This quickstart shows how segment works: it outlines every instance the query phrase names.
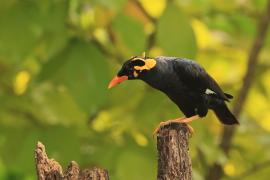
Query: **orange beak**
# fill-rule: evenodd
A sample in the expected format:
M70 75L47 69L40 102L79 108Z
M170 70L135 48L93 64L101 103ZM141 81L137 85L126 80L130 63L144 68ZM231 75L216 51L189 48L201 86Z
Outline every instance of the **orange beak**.
M124 81L128 79L128 76L122 76L118 77L120 76L115 76L110 82L108 86L108 90L109 89L117 85L118 84L119 84Z

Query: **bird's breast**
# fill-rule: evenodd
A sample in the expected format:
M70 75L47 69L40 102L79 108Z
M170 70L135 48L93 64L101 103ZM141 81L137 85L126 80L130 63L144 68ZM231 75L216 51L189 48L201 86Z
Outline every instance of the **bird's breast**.
M154 76L144 76L146 77L142 80L144 81L152 87L161 91L168 95L175 92L183 92L183 88L185 89L184 85L179 79L174 77L173 75L168 74L158 74Z

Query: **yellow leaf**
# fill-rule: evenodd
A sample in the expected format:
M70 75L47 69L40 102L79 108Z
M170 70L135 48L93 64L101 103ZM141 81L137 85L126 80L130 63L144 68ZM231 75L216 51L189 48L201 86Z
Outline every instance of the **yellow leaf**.
M157 18L160 17L164 10L166 6L166 0L139 0L139 1L142 5L143 7L151 17Z
M229 162L224 165L224 170L225 174L229 175L230 176L236 175L235 174L235 165L232 163Z
M22 71L20 71L15 78L14 85L13 83L14 89L15 94L20 95L22 95L25 91L27 88L28 83L30 79L30 75L29 72L28 72L24 70Z
M254 120L264 129L269 132L270 132L270 111L269 113L270 106L267 98L262 94L255 89L252 89L249 94L249 96L246 104L245 109ZM254 108L255 107L257 108Z
M80 15L80 26L83 28L81 29L86 29L90 27L91 25L95 23L95 14L93 9L91 8L88 9L84 11L82 11L82 13Z
M100 112L98 116L92 123L92 128L97 131L100 132L107 130L111 125L111 121L109 112L105 111L101 111L103 112Z
M105 44L106 43L107 43L109 38L107 33L105 29L103 28L96 28L93 33L94 36L101 42Z
M136 132L132 133L132 134L136 142L139 146L144 146L142 147L147 146L148 142L147 138L141 133L139 132Z
M264 116L261 120L260 118L260 123L259 123L262 128L269 132L270 132L270 114L268 111L267 114L266 112Z
M263 75L262 79L265 86L267 86L266 90L268 95L270 95L270 88L269 84L270 80L270 70L269 70Z
M215 46L213 45L215 44L213 39L211 33L206 25L202 22L196 19L193 19L191 22L192 27L194 31L196 38L198 47L201 49L211 46Z

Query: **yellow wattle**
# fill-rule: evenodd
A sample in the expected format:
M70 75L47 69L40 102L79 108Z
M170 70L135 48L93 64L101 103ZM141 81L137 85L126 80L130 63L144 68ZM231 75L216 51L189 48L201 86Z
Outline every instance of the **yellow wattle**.
M134 66L134 69L137 70L141 71L144 70L149 70L153 68L153 66L154 68L156 64L156 60L152 59L146 59L142 61L146 62L145 63L145 65L143 66ZM141 57L140 60L142 60Z

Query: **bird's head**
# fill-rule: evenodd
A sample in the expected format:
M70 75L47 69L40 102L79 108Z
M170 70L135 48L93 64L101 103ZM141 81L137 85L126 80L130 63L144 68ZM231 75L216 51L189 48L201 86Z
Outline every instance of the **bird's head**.
M108 88L111 88L120 83L126 80L139 79L142 77L145 72L149 71L155 67L157 62L156 61L155 59L147 57L144 55L142 56L134 56L132 57L123 64L121 68L117 74L110 82Z

